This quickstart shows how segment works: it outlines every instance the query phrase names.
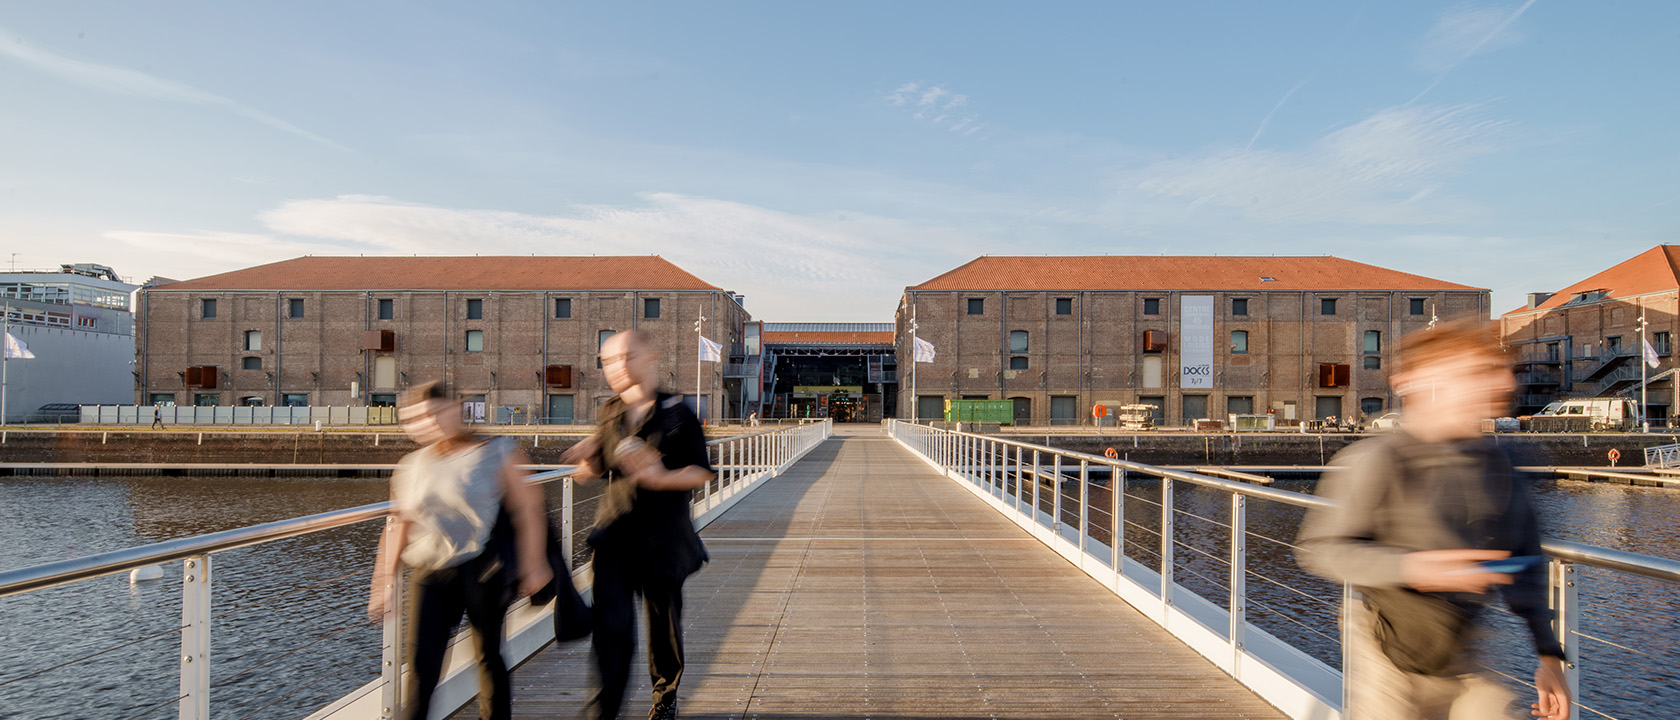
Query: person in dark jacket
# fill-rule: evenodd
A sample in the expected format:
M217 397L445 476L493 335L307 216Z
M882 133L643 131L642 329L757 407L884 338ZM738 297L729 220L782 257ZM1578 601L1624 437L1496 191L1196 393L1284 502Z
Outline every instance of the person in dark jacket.
M1404 338L1393 383L1404 404L1402 428L1394 434L1362 441L1339 454L1318 493L1339 503L1334 509L1314 508L1304 521L1299 558L1304 567L1328 579L1353 584L1363 597L1348 609L1350 720L1510 718L1513 697L1496 682L1478 672L1471 648L1476 616L1496 587L1511 610L1526 621L1539 659L1533 715L1550 720L1567 720L1572 709L1562 650L1552 628L1547 602L1547 566L1542 557L1537 521L1524 484L1504 450L1481 434L1481 420L1506 414L1515 385L1508 359L1493 343L1487 323L1466 321L1412 333ZM1487 568L1481 563L1527 559L1526 568Z
M653 687L652 720L676 718L677 692L684 666L681 619L683 582L707 561L707 553L694 528L690 506L692 491L715 478L699 420L680 397L659 392L659 355L644 334L632 330L612 336L600 348L604 375L618 397L602 405L597 433L569 450L563 460L580 465L579 478L608 477L589 542L594 549L593 572L594 644L600 687L590 704L591 716L600 720L617 719L628 682L635 632L634 595L641 594L647 613L649 669Z

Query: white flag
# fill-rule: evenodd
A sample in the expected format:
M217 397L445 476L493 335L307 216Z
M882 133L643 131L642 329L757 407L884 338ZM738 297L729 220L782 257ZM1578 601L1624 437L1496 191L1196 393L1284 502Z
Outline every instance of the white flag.
M914 354L914 362L921 363L933 363L936 355L935 346L930 342L924 339L917 337L915 339Z
M1643 340L1643 358L1650 368L1654 369L1658 368L1660 364L1658 354L1648 339Z
M721 345L708 339L703 336L698 336L699 340L699 357L700 361L704 361L721 362Z
M5 357L9 359L31 359L35 358L34 354L28 349L28 345L11 334L7 331L5 341Z

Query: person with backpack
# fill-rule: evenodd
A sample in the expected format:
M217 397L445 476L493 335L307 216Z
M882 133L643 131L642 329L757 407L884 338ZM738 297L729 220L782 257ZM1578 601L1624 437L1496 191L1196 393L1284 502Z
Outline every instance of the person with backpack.
M510 437L481 438L463 420L461 407L447 398L440 383L426 383L406 391L399 401L398 418L404 430L421 448L404 456L391 478L393 515L380 539L369 604L369 618L378 623L394 608L395 586L405 566L411 570L410 669L403 718L426 719L453 628L464 612L475 636L480 664L478 707L482 720L511 720L510 677L501 651L504 618L515 594L526 597L550 585L553 578L546 545L547 525L542 494L525 481L527 458ZM504 510L513 530L513 543L493 543L491 534Z
M1472 649L1478 616L1495 590L1526 624L1539 657L1531 715L1549 720L1568 720L1572 711L1563 655L1547 604L1548 566L1542 554L1536 516L1525 485L1505 451L1481 433L1481 420L1506 415L1516 386L1507 356L1495 345L1487 322L1461 321L1405 335L1392 382L1405 407L1400 431L1359 442L1338 454L1318 493L1337 502L1334 508L1312 508L1304 521L1298 558L1305 568L1332 581L1351 583L1358 592L1347 623L1349 706L1343 715L1351 720L1461 720L1515 717L1509 707L1515 697L1480 671Z

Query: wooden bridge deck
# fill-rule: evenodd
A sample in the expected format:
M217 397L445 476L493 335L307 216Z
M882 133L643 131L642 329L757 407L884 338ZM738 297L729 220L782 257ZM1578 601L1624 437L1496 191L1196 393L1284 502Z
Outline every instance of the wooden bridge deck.
M891 440L871 429L829 440L786 474L760 488L704 531L713 562L686 586L687 657L678 710L683 718L791 719L796 718L1278 718L1282 715L1084 574ZM514 711L518 718L575 718L591 692L587 641L546 648L514 673ZM646 717L650 694L640 648L624 718Z

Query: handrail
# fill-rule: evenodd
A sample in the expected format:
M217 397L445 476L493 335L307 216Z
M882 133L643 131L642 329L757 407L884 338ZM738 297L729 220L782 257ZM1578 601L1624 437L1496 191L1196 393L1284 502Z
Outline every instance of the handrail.
M1335 507L1335 502L1319 496L1262 486L1257 486L1230 480L1064 449L1010 440L1002 437L940 429L940 432L1028 450L1051 453L1130 471L1174 479L1238 494L1304 507ZM1624 571L1680 584L1680 560L1589 545L1565 540L1543 539L1542 547L1548 555L1560 560Z
M0 572L0 597L7 596L200 555L304 535L384 517L390 513L390 501L372 504L172 540L12 570ZM544 483L573 474L575 467L531 475L529 482Z

